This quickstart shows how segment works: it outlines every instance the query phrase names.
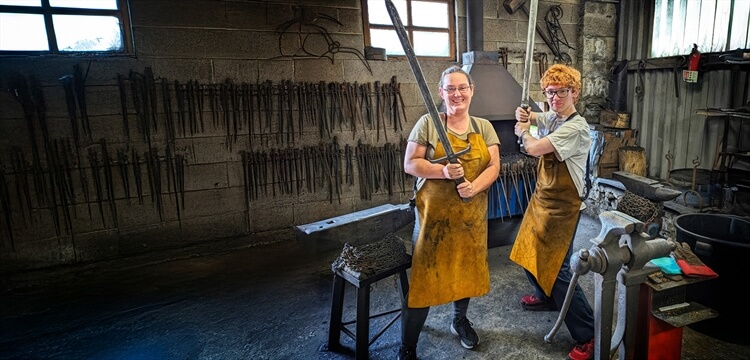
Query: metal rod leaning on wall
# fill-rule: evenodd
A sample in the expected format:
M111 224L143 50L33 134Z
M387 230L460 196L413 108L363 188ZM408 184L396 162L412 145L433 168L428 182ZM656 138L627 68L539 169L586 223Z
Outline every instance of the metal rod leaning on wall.
M250 169L249 165L248 152L241 150L240 152L242 168L243 180L244 188L243 188L245 203L245 209L248 213L250 209L250 200L251 200L250 196L251 190Z
M128 172L128 156L125 150L121 149L117 149L116 153L117 155L117 166L118 164L120 178L123 186L125 198L128 205L132 205L130 201L131 197L130 184Z
M19 148L13 147L10 154L11 158L11 164L13 168L16 198L18 203L22 220L27 225L26 211L24 208L24 198L25 200L26 208L29 212L29 216L31 219L31 205L30 196L28 192L28 184L25 169L25 160L23 160L23 153ZM26 197L23 196L24 192L26 193ZM22 192L22 187L26 191ZM11 209L9 205L7 209Z
M153 128L154 132L158 132L158 119L157 98L156 81L151 67L146 67L144 70L144 97L147 101L143 102L146 105L147 113L146 113L149 118Z
M284 90L286 98L285 104L287 113L287 138L286 140L288 145L291 145L295 142L296 138L294 126L294 96L295 92L294 90L295 84L290 80L286 80L284 84ZM300 131L301 134L301 128Z
M225 146L228 150L232 150L231 118L229 110L230 106L229 93L229 84L226 82L222 82L224 83L219 84L219 96L220 106L222 114L223 124L225 131Z
M194 80L194 84L197 98L196 103L198 111L198 116L200 124L201 133L205 133L204 110L205 95L204 94L204 85L200 84L197 80Z
M284 132L287 127L287 121L286 112L284 108L286 101L286 94L284 91L284 84L283 82L276 87L276 92L278 95L278 101L277 99L278 107L276 110L278 117L276 122L277 126L276 133L276 144L283 144L284 140Z
M168 143L174 143L176 138L176 130L174 120L171 97L171 93L169 83L166 79L162 79L161 82L162 94L163 118L165 125L164 127L166 136ZM178 105L178 118L182 118L182 114L179 111L179 101L177 97L178 91L176 86L175 89L175 95Z
M101 146L103 166L105 177L105 181L107 193L108 201L112 217L114 228L119 228L118 216L117 213L115 192L113 178L111 168L111 162L106 143L106 139L101 139L100 142Z
M403 127L402 122L406 121L407 117L404 103L400 89L400 84L397 80L397 78L394 74L391 79L391 85L394 89L395 94L394 99L394 116L396 120L394 128L395 131L403 131ZM399 115L399 110L402 112ZM400 116L403 115L403 118Z
M15 243L13 235L13 229L12 210L9 191L7 182L5 178L5 167L2 161L0 159L0 208L4 215L6 226L3 227L7 236L3 248L5 249L9 249L15 252ZM21 209L21 213L23 214L23 209Z
M64 154L61 156L62 162L63 177L65 192L70 204L74 205L78 203L76 197L73 185L72 170L72 166L68 156L68 154L73 154L69 137L64 139L59 139L58 142L60 149L58 152ZM73 217L78 218L76 207L73 207Z
M232 132L232 141L236 143L238 136L239 130L241 126L242 121L241 98L239 94L239 89L238 85L233 83L229 80L227 80L229 93L229 99L231 104Z
M247 83L242 83L240 86L241 99L242 107L242 114L243 124L246 126L248 135L248 146L251 146L253 133L253 107L254 101L252 101L251 86Z
M66 107L70 121L71 129L76 148L80 148L80 137L78 125L78 120L75 96L75 92L73 84L74 80L72 75L65 75L58 79L61 81L65 96ZM124 86L124 80L121 80L122 75L118 75L118 84L120 87ZM121 94L121 104L126 110L126 105L124 105L123 96L123 90L120 90ZM125 113L124 125L127 126L127 114Z
M56 219L56 225L57 237L61 236L59 216L57 206L57 201L54 197L55 191L59 197L60 207L63 213L63 218L66 230L66 234L73 234L72 223L72 217L69 206L75 203L68 197L66 174L66 170L62 162L58 145L60 143L55 138L50 145L50 149L48 159L48 169L50 177L50 185L53 189L53 198L51 203L55 204L50 209Z
M175 97L177 108L177 122L179 125L180 133L181 137L186 138L186 126L185 103L184 88L182 84L176 79L173 83ZM168 113L167 118L171 118L172 108L167 109L165 104L165 115ZM167 88L163 88L164 92L164 97L169 98L170 94L168 86Z
M130 142L130 129L128 113L127 98L127 89L125 75L117 74L118 92L119 90L121 112L123 124L123 133L126 139L126 142ZM76 143L76 147L79 147L78 143ZM75 136L77 136L77 129Z
M132 154L132 158L134 182L136 187L136 191L138 203L142 205L143 203L143 187L142 178L141 163L140 158L134 148L131 154Z
M302 150L295 148L294 151L295 178L297 195L300 196L303 183L303 177L304 175L303 170L302 155Z
M177 190L176 181L176 175L174 167L173 159L171 151L172 146L165 146L165 156L164 160L166 168L167 180L167 188L166 190L167 194L173 193L174 195L175 207L178 220L179 222L180 216L180 203ZM179 226L181 227L181 221Z
M189 80L186 85L186 96L187 100L188 116L190 127L189 127L191 136L199 132L196 110L195 89L195 85L193 81Z
M94 183L95 192L97 205L98 205L99 213L103 228L106 228L106 223L104 218L102 201L103 196L102 191L102 187L99 169L99 163L98 156L94 148L88 148L88 157Z
M131 95L136 117L137 127L142 136L144 141L150 142L150 137L149 126L145 121L145 117L143 113L143 108L141 102L140 90L141 88L141 75L130 69L129 75L129 79L131 91Z
M82 122L82 129L89 140L91 140L91 132L87 109L86 95L85 90L85 79L90 68L91 62L89 62L89 66L86 71L85 76L79 63L74 66L74 86Z

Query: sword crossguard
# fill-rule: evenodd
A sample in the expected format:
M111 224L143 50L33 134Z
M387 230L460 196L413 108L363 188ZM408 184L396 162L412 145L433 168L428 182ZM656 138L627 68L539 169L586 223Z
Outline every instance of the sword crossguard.
M451 163L458 163L458 157L468 152L471 148L471 144L469 144L466 148L451 155L436 159L428 160L432 163L441 163L447 160Z
M466 148L451 155L436 159L428 160L432 163L441 163L446 160L452 163L458 163L458 157L468 152L471 148L471 143ZM460 184L466 181L463 176L455 180L455 184ZM472 199L468 198L461 198L463 202L468 202Z

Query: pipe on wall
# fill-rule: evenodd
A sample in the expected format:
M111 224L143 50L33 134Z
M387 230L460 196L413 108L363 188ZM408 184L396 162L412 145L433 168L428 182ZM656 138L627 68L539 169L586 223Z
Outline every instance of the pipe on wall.
M467 18L467 52L476 51L483 51L483 1L466 0Z

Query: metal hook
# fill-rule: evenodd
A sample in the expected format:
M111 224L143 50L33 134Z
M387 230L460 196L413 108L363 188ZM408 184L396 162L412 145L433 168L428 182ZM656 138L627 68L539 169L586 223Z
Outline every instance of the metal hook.
M668 150L667 154L665 156L666 159L668 164L668 169L666 181L668 182L670 181L671 171L672 167L671 169L672 160L674 159L673 153L672 155L671 150Z

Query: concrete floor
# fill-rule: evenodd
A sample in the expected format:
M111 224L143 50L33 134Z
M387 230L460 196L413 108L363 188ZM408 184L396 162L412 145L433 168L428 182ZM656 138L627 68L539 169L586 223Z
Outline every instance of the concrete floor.
M326 342L332 294L331 262L340 254L340 244L312 244L296 241L237 249L219 254L205 255L202 249L194 248L120 261L4 277L0 311L0 359L352 359L353 341L342 335L342 345L349 350L339 353L320 350ZM490 248L491 292L484 297L473 299L469 309L469 317L481 337L481 344L473 351L464 349L449 329L452 307L445 305L433 308L420 339L418 354L421 359L564 359L574 343L564 326L549 344L542 340L556 322L557 312L527 312L517 302L530 288L520 267L508 260L509 244ZM713 338L686 327L683 335L681 359L750 359L750 345L738 345ZM395 276L374 284L372 291L372 312L399 307ZM400 324L397 322L370 346L370 359L395 359L398 353ZM598 220L584 216L579 227L575 248L587 248L600 229ZM586 274L579 281L593 301L593 274ZM353 313L353 293L350 286L347 291L345 316ZM405 228L397 233L406 239L412 230ZM373 329L380 323L373 321Z

